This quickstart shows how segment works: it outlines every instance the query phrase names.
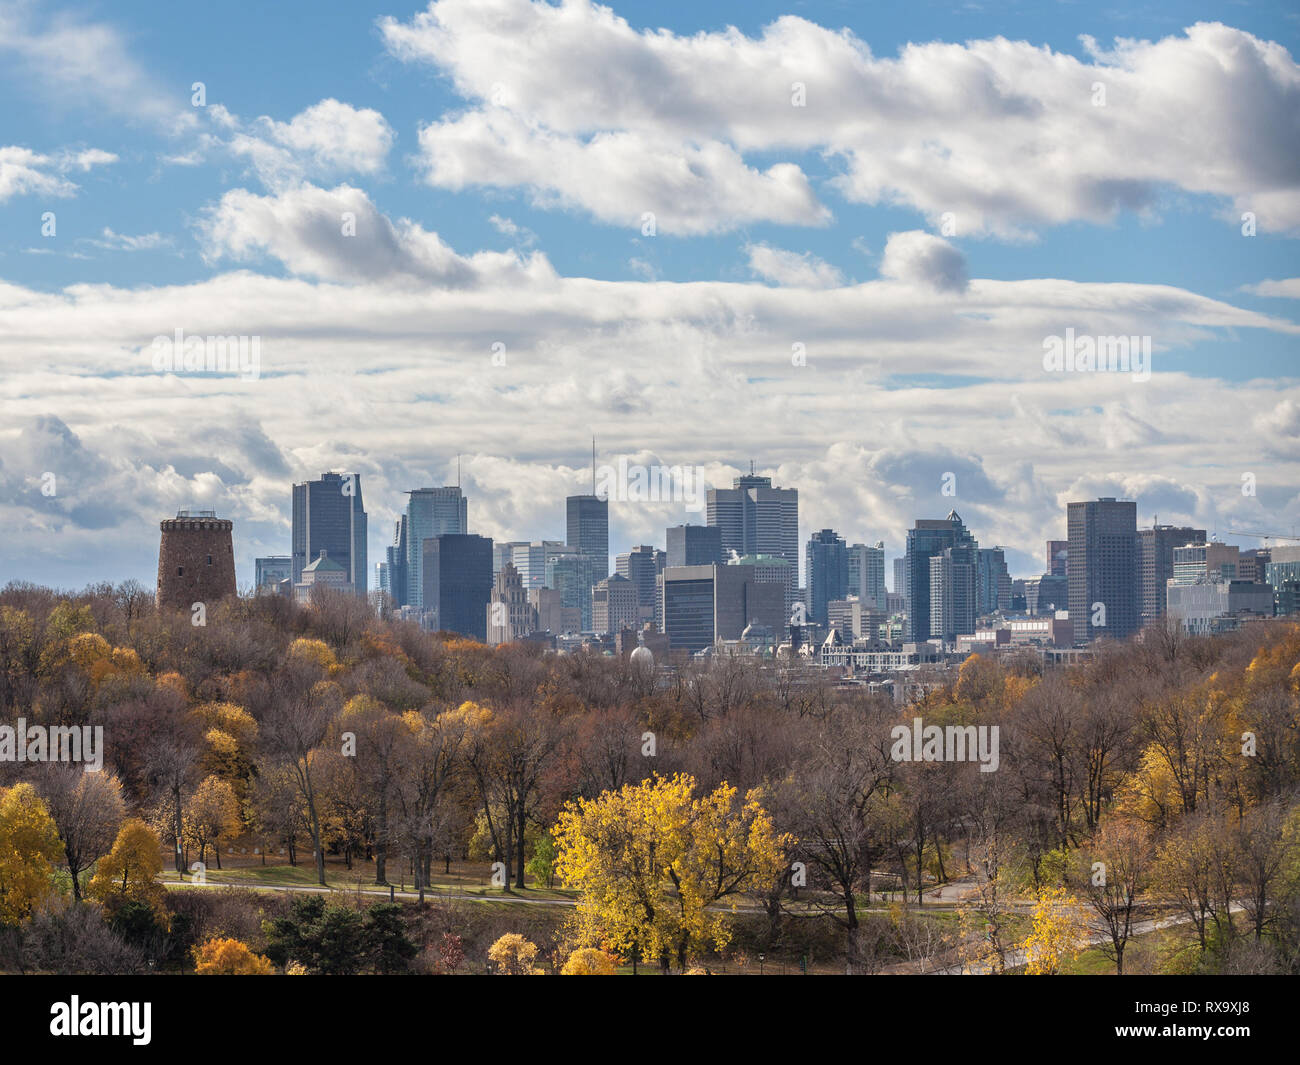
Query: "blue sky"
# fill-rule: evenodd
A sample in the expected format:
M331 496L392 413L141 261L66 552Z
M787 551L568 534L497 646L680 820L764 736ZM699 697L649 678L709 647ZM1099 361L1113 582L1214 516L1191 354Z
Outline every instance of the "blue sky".
M1145 4L1134 10L1079 4L622 3L551 8L525 0L445 1L428 7L293 3L0 5L0 353L8 378L0 397L0 517L16 532L0 550L0 580L151 579L158 518L191 501L236 518L241 580L251 577L251 558L287 545L288 481L346 467L363 472L377 558L405 488L446 479L462 451L473 526L508 539L557 536L563 492L576 489L591 432L615 455L705 466L720 485L749 460L804 491L804 533L826 526L898 549L911 518L946 512L936 475L971 464L955 502L983 543L1007 543L1017 572L1032 574L1064 500L1085 492L1139 496L1140 515L1285 532L1299 519L1295 285L1300 199L1296 14L1283 4ZM161 378L131 354L176 328L262 335L267 362L258 381ZM1152 381L1045 380L1036 359L1058 329L1155 336ZM616 512L613 551L653 541L684 515L668 505ZM363 232L340 252L316 224L358 206ZM513 353L498 375L476 360L498 339ZM796 113L783 100L794 77L807 81L808 104ZM64 492L41 496L40 475L62 471ZM779 355L807 343L807 374ZM1258 232L1243 236L1240 213L1258 205ZM1097 78L1111 94L1103 108L1086 103ZM191 107L192 83L204 82L205 107ZM648 208L659 218L653 237L639 229ZM1238 491L1244 472L1259 481L1255 496ZM44 212L56 213L57 234L42 236Z

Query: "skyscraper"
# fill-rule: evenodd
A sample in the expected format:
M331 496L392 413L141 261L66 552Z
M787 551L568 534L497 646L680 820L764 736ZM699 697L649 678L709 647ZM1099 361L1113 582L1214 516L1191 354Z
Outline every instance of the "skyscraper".
M756 580L752 565L733 564L721 566L668 567L663 574L665 630L670 647L695 653L721 640L737 640L752 621L777 633L784 628L783 589L776 584Z
M277 591L281 580L292 579L292 558L288 556L268 556L255 558L255 578L254 585L256 593L261 594L267 591Z
M843 538L830 529L823 529L813 535L808 541L806 551L806 567L809 595L809 621L823 626L828 623L827 605L829 601L843 599L849 591L849 564L848 549Z
M1006 611L1010 610L1011 590L1011 582L1005 558L1005 549L1000 547L979 548L978 555L977 588L977 615L988 615L1000 610Z
M979 552L972 542L960 542L944 547L929 558L929 587L930 637L953 643L957 636L973 633L976 627L978 591L979 587L978 564Z
M1047 540L1046 545L1046 565L1045 574L1053 576L1066 576L1069 540Z
M907 549L904 561L904 576L908 598L905 638L908 642L923 642L931 637L933 629L931 609L931 559L950 548L960 548L955 557L950 556L947 571L941 568L937 575L939 580L949 579L952 583L943 588L947 618L938 619L941 633L954 632L959 627L964 628L967 606L973 607L976 596L976 552L979 546L953 509L944 519L918 519L907 535Z
M322 549L332 561L342 566L353 591L362 597L366 595L369 581L367 519L362 497L360 474L325 473L319 480L294 484L292 488L292 578L295 585L301 582L303 569L320 557Z
M1069 502L1067 510L1069 544L1068 551L1069 614L1076 644L1084 644L1101 635L1122 639L1136 632L1139 622L1137 568L1138 545L1135 502L1104 497L1093 501Z
M1144 626L1162 617L1166 613L1167 595L1167 583L1173 576L1174 549L1193 543L1203 544L1206 540L1206 530L1155 524L1152 528L1138 530L1139 604L1140 624Z
M488 645L495 646L520 639L535 631L538 626L538 612L530 603L528 593L515 567L508 561L496 575L487 610L486 627Z
M591 592L594 584L591 558L584 553L576 552L554 556L546 560L546 586L560 592L562 608L576 610L581 631L592 632L592 611Z
M418 608L424 608L424 591L426 584L423 573L424 541L437 536L467 534L467 501L458 485L410 490L406 516L407 554L407 605Z
M423 622L428 629L455 632L485 642L486 636L487 608L493 586L491 539L471 534L443 534L422 540L422 596Z
M595 583L592 594L592 631L602 634L616 633L625 628L633 629L637 627L638 615L637 589L628 578L617 573Z
M735 478L732 489L709 489L707 496L706 524L720 529L721 547L724 559L731 555L768 554L786 559L790 564L790 583L786 591L785 616L789 617L797 586L799 560L798 489L773 487L771 477L751 475Z
M383 566L384 577L387 587L381 585L381 589L391 597L394 606L399 607L409 605L409 592L408 575L409 571L408 520L406 515L402 515L395 524L394 541L385 549L386 557Z
M706 525L679 525L666 529L666 566L714 565L723 563L721 531L718 527Z
M657 575L665 569L665 551L647 545L642 545L617 557L616 572L631 582L635 590L639 621L653 620L655 613Z
M884 542L878 542L873 546L855 544L848 547L848 594L857 596L863 604L877 610L885 610L886 604Z

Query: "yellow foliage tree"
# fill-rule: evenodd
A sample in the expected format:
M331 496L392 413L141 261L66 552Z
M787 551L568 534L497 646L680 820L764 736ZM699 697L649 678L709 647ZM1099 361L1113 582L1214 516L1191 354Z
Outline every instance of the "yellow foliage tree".
M614 975L616 970L616 958L607 952L594 948L582 948L572 952L561 971L561 975Z
M680 773L669 779L659 777L565 805L553 833L557 850L556 873L564 884L581 892L573 929L578 943L607 943L618 952L657 960L666 972L674 958L683 970L692 951L712 946L718 950L730 940L729 914L715 904L771 882L784 865L790 837L777 835L755 792L739 801L737 789L724 783L711 794L695 797L695 779Z
M1088 929L1082 908L1077 900L1058 887L1048 887L1039 892L1033 915L1032 931L1023 945L1026 955L1026 971L1028 975L1056 975L1065 961L1077 958L1086 942Z
M192 948L196 967L196 973L202 975L270 975L274 972L270 959L255 953L241 941L231 938L214 938Z
M205 863L207 847L212 847L217 855L217 868L220 868L220 844L239 835L242 828L239 803L231 784L218 776L210 775L201 782L184 811L183 828L186 843L198 849L198 860Z
M288 657L312 661L328 671L333 670L337 665L335 655L328 645L322 640L300 637L293 641L288 650Z
M489 959L496 967L497 973L501 975L534 975L540 972L534 968L534 962L538 953L538 947L518 933L509 933L501 936L489 949L488 954Z
M159 839L146 823L138 818L132 818L124 822L109 854L99 862L88 888L90 897L110 906L133 900L147 902L160 914L163 910L164 888L154 879L163 871Z
M53 863L62 854L62 846L53 821L45 805L31 784L25 782L0 790L0 924L16 923L30 914L33 908L54 894Z

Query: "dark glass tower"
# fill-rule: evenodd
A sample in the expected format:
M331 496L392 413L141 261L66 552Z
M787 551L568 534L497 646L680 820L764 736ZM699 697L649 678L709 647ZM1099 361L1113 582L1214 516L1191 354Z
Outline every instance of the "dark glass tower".
M368 588L367 517L363 504L360 474L325 473L319 480L294 484L292 490L292 578L295 585L301 581L303 568L319 557L322 550L326 551L327 557L343 566L356 594L365 597Z

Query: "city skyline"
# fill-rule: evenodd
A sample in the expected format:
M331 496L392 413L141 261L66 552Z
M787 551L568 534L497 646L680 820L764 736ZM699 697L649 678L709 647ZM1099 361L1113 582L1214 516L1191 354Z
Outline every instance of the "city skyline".
M1299 180L1297 26L1280 3L1233 8L1221 22L1197 21L1166 2L1127 12L1064 9L1005 22L987 11L847 10L828 2L781 6L479 4L442 0L426 9L352 6L327 28L294 3L225 14L0 5L7 140L0 144L0 358L4 366L0 439L0 577L76 588L98 579L150 578L154 522L185 507L220 510L240 528L238 573L249 582L253 557L284 553L283 485L342 469L362 477L370 502L369 559L382 560L408 488L459 483L475 501L474 528L496 539L563 538L553 500L590 490L589 441L597 436L601 462L692 467L721 489L750 468L800 491L799 543L824 526L897 555L911 519L957 507L985 544L1006 545L1011 572L1031 573L1068 500L1137 497L1143 522L1292 534L1300 513L1300 387L1295 368ZM610 505L611 557L695 514L680 503ZM240 366L187 370L188 342L234 336ZM77 76L41 58L77 33L100 42ZM1120 340L1142 372L1086 372L1085 354L1116 353ZM675 92L643 94L632 71L669 78ZM199 65L181 43L197 32L213 45ZM301 47L266 51L289 26ZM500 24L516 44L499 53Z

